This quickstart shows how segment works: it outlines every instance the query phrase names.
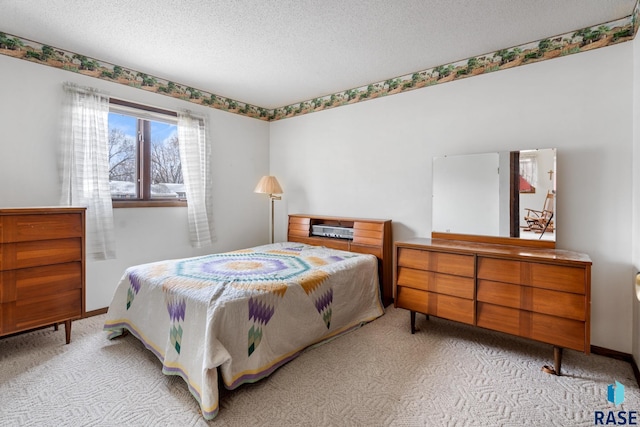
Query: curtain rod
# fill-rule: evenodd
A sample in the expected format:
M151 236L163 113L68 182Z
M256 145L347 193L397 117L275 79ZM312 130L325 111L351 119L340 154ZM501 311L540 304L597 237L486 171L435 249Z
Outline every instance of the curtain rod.
M63 86L65 90L70 89L80 92L94 94L98 94L107 96L111 95L107 92L105 92L95 88L83 86L80 86L72 82L65 82L64 81Z

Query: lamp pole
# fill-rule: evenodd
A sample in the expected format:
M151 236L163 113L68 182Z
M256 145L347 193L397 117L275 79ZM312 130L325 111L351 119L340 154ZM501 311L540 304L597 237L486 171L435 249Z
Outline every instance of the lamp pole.
M274 201L277 200L281 200L281 196L273 195L275 194L270 194L269 196L271 200L271 243L274 243Z

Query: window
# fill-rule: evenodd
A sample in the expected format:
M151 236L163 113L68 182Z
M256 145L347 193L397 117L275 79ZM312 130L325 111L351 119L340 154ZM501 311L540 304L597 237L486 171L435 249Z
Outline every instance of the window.
M186 206L186 197L178 140L177 113L127 102L111 98L109 113L109 180L113 207L170 206Z
M520 184L520 193L536 193L537 177L537 158L535 152L529 152L526 150L520 151L519 162Z

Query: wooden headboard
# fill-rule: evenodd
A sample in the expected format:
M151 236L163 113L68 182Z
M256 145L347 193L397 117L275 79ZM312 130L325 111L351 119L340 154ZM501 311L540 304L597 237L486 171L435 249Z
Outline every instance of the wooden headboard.
M383 304L387 306L393 302L392 261L392 235L391 220L356 218L299 214L290 214L289 219L287 240L293 242L297 242L328 247L341 250L375 255L378 259L378 270ZM347 239L312 235L312 225L320 225L353 228L353 239Z

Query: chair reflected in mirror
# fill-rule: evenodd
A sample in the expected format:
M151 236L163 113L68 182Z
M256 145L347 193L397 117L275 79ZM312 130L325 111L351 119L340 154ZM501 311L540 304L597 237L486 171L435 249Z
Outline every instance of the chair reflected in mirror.
M550 190L546 196L543 208L542 210L537 210L529 208L525 208L526 212L524 218L526 225L522 226L525 231L529 231L541 234L540 238L547 232L554 232L554 226L553 218L554 214L554 193Z

